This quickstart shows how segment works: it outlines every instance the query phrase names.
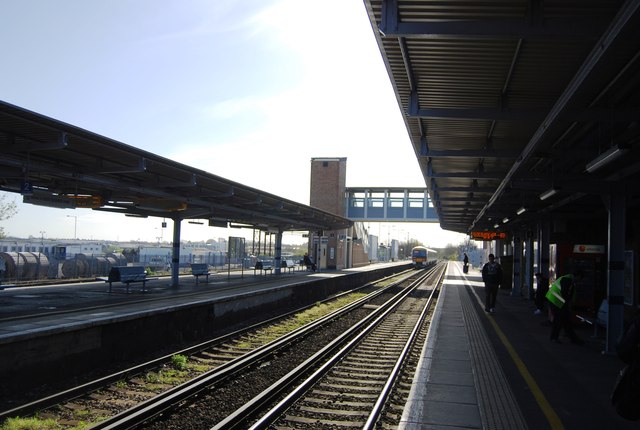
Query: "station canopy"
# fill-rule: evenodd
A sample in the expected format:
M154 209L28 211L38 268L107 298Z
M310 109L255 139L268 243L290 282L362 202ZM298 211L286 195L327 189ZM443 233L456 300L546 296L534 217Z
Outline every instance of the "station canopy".
M640 0L469 1L449 0L365 0L366 9L422 172L442 228L463 233L500 229L512 230L544 217L607 217L603 196L624 193L628 206L638 207L640 175Z
M348 219L253 188L226 179L162 157L4 102L0 102L0 190L24 194L24 202L60 208L87 208L143 217L151 216L203 221L212 226L225 227L229 225L271 231L337 230L352 225Z

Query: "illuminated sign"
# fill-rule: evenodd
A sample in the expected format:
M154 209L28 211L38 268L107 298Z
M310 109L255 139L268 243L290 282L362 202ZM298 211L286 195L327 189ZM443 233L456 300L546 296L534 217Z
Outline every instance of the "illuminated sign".
M601 245L591 245L577 244L579 245L574 245L573 250L574 253L593 254L604 254L605 252L605 246Z
M490 241L493 240L503 240L507 239L507 233L503 232L487 231L474 231L470 233L471 239L476 240Z
M103 206L103 201L102 197L98 196L84 195L68 195L67 197L74 200L76 208L98 208Z

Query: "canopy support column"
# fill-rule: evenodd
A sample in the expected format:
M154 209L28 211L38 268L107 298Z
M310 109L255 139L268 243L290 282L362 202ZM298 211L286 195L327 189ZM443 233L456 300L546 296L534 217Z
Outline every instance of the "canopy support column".
M173 234L172 252L171 279L171 287L178 287L179 281L180 252L180 248L181 224L182 219L178 217L173 218L174 223Z
M274 268L275 274L278 275L281 273L281 269L282 265L281 263L282 257L281 259L282 243L283 231L279 229L275 237L275 247Z
M608 200L608 267L607 290L608 306L606 343L604 352L614 354L616 350L616 346L623 334L624 324L624 301L625 237L626 215L626 200L624 195L613 193Z

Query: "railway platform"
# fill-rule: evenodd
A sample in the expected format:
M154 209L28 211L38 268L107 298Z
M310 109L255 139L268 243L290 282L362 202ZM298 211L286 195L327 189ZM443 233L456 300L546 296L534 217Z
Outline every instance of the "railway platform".
M141 284L132 284L128 291L125 285L113 285L112 292L104 281L45 286L16 287L0 290L0 381L0 409L11 401L15 389L29 392L41 386L69 380L77 373L106 371L119 362L141 362L155 351L161 351L174 346L191 344L226 334L248 324L256 323L285 312L303 307L350 288L410 268L411 264L406 262L374 264L352 269L312 272L301 271L280 274L220 273L210 276L209 282L198 282L193 275L180 276L178 286L174 287L169 277L148 281L144 290Z
M495 314L484 313L484 288L479 270L472 270L464 275L461 263L450 261L444 286L411 391L410 397L403 414L400 428L405 430L432 429L637 429L640 424L622 419L609 404L609 397L618 373L624 364L614 355L602 352L605 346L603 330L595 338L593 328L586 326L574 327L586 344L577 345L564 338L560 344L549 341L550 331L546 315L535 315L533 301L511 295L510 291L500 290Z
M272 273L263 274L252 270L227 272L221 271L211 275L207 283L189 274L180 275L178 287L171 287L172 281L170 275L148 281L144 290L141 283L132 283L128 289L125 284L114 282L111 294L108 283L98 280L87 282L74 282L22 287L8 284L3 285L0 291L0 344L43 331L54 331L74 325L95 324L106 318L116 319L123 314L135 315L156 311L164 311L203 300L214 302L227 300L231 296L257 296L269 290L289 288L294 285L317 283L355 273L373 272L395 267L409 267L409 262L374 264L346 270L310 272L302 270L276 275Z

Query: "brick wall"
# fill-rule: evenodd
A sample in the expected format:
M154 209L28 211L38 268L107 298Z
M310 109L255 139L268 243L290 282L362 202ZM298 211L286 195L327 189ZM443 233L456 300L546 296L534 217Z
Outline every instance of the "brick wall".
M346 158L312 158L311 163L310 202L310 206L341 216L345 216L345 199L344 195L346 186Z
M352 248L352 257L353 267L357 267L367 265L371 263L368 258L368 254L365 251L363 246L359 243L353 243Z

